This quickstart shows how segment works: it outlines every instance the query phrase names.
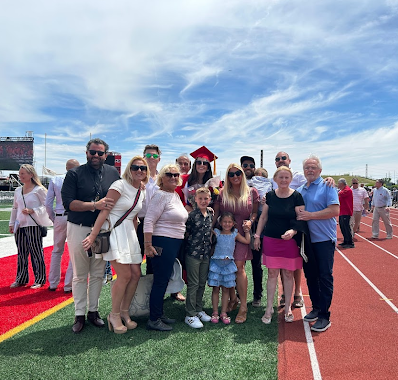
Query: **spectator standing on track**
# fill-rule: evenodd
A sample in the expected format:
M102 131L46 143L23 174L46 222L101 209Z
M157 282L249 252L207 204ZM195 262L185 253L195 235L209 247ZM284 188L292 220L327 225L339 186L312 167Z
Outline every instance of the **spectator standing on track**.
M390 191L384 187L384 180L378 179L375 185L376 186L373 191L372 208L371 212L373 212L372 229L372 238L377 239L379 236L379 219L381 218L385 226L386 232L387 234L386 239L392 239L393 233L392 225L390 219L390 215L389 208L392 205Z
M339 223L341 232L344 238L343 242L338 245L342 248L354 248L353 237L350 223L353 212L353 193L351 189L344 178L340 178L338 181L338 187L339 191L338 193L340 205Z
M361 219L363 213L367 214L369 207L369 197L367 192L364 187L358 187L359 183L357 178L352 178L352 187L351 187L353 194L353 215L354 221L353 232L353 236L359 231Z
M331 304L333 293L333 267L335 246L337 239L336 226L337 228L336 218L339 214L339 204L338 195L336 189L327 185L321 177L322 167L321 160L316 156L312 155L303 161L303 168L307 182L296 190L302 194L305 204L305 211L300 211L297 219L308 221L308 226L310 231L312 254L308 259L308 263L304 263L304 271L312 304L312 311L305 316L304 320L308 322L316 322L310 329L319 332L325 331L331 326L329 309Z
M106 262L102 259L102 255L97 259L94 254L90 257L83 247L82 242L90 232L101 210L112 210L115 200L105 197L112 183L120 178L117 169L104 163L106 159L109 148L108 144L99 138L88 141L86 148L87 163L68 171L63 184L61 192L64 208L68 212L67 235L68 245L73 268L73 277L72 290L75 306L75 321L71 331L75 333L80 333L84 327L86 309L88 305L87 319L97 327L104 327L104 323L98 312L99 298L102 287L103 276Z
M65 176L66 175L51 178L49 185L45 204L48 215L54 225L53 244L54 244L51 256L51 261L48 279L49 283L48 291L55 291L60 281L61 273L61 262L64 251L65 244L67 233L67 213L64 208L61 195L61 191ZM64 293L71 293L72 291L73 270L71 261L69 258L69 263L65 274L64 285ZM66 163L66 172L71 169L80 165L78 161L74 159L69 159ZM56 203L54 209L54 199Z

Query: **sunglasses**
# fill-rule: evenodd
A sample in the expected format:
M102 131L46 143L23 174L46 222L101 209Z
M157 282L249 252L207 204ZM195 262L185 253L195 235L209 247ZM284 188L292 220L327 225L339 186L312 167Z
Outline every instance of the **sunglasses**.
M178 178L180 175L180 173L176 173L166 172L165 175L166 176L170 178L175 177L173 178Z
M239 170L235 172L228 172L228 177L232 178L236 175L238 177L240 177L242 175L242 171L240 170Z
M246 164L248 163L244 164L243 163L242 167L245 168L249 167L253 169L255 168L255 165L253 164Z
M352 184L358 184L358 182L352 182Z
M89 155L95 156L97 153L100 157L102 156L106 153L102 151L93 150L89 150L87 151L91 154Z
M283 156L281 157L277 157L276 156L275 161L278 162L281 160L285 161L286 159L287 161L287 156Z
M206 167L209 163L210 162L206 161L196 160L195 163L196 161L196 165L206 165Z
M155 160L156 159L160 157L159 154L146 153L145 156L147 158L151 158L152 156Z
M147 166L143 166L137 165L132 164L130 168L133 171L138 171L140 169L142 171L147 171Z

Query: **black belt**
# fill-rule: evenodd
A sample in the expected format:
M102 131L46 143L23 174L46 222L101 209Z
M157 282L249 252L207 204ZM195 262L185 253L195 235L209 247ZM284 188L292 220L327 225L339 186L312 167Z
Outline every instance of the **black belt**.
M58 214L56 212L55 216L65 216L69 213L65 212L64 213Z

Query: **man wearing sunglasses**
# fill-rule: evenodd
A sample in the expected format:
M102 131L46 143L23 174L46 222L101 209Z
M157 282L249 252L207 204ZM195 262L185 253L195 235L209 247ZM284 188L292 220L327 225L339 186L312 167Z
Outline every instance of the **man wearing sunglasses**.
M359 231L361 219L364 212L365 216L368 212L369 206L369 196L366 190L362 187L358 186L359 182L357 178L352 178L352 184L351 188L353 193L353 216L354 220L353 235Z
M253 280L253 298L252 307L261 307L261 301L263 289L262 282L263 276L263 272L261 264L262 252L262 248L261 245L259 250L252 249L253 260L251 260ZM253 179L256 168L255 167L255 161L253 157L247 156L241 156L240 161L241 165L245 174L248 186L254 187L259 191ZM258 216L254 224L253 231L255 231L257 227L258 218L260 214L258 212Z
M150 144L145 146L143 152L143 156L148 163L149 175L149 180L145 186L146 194L145 200L143 201L142 208L139 212L138 215L140 222L137 229L137 236L140 244L142 257L144 254L144 235L143 231L144 219L146 215L148 206L151 199L154 194L159 188L156 184L158 174L157 167L161 159L161 152L160 147L154 144ZM152 266L150 260L146 260L146 274L153 274Z
M90 232L100 211L105 209L110 211L114 205L114 200L105 196L109 188L114 181L120 178L117 170L112 166L104 164L109 148L108 144L96 137L88 142L86 148L87 163L69 170L66 175L61 192L64 207L67 214L67 238L69 251L73 269L72 291L75 305L75 321L71 331L79 333L84 329L86 308L88 307L87 319L94 325L98 327L104 327L104 322L100 317L98 311L99 298L102 287L102 281L106 263L102 258L97 258L84 250L82 242Z

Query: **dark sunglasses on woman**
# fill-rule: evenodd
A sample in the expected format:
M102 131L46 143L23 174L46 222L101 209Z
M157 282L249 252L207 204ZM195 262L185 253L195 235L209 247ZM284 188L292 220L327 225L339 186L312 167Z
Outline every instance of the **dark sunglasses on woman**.
M242 171L240 170L239 170L235 172L228 172L228 177L232 178L236 175L238 177L240 177L242 175Z
M195 163L196 161L196 165L202 165L206 166L210 163L207 161L196 160Z
M140 170L143 171L147 171L147 166L143 166L137 165L132 164L130 168L131 168L132 171L136 171Z
M165 175L170 178L172 177L177 178L180 176L180 173L176 173L166 172Z

